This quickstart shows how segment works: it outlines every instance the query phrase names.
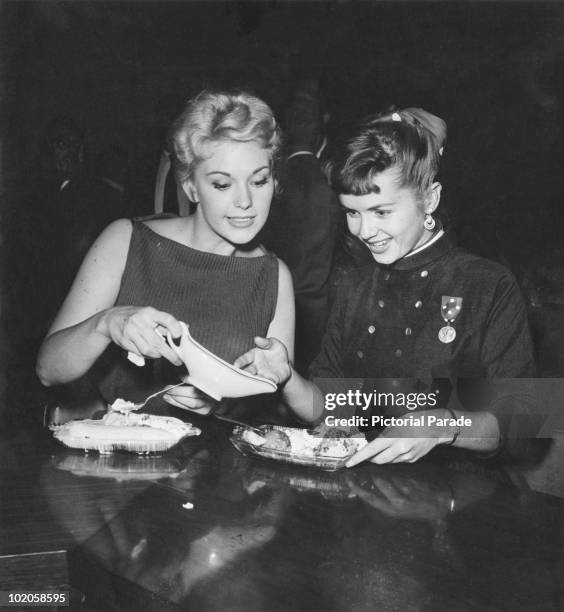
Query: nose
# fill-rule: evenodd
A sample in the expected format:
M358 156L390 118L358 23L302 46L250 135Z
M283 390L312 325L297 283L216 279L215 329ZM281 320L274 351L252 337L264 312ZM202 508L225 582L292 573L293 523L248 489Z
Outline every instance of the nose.
M374 219L370 219L364 216L361 216L358 231L358 237L362 240L367 240L374 237L378 234L379 230L376 223Z
M239 208L243 210L246 210L252 207L253 202L252 201L252 196L248 186L244 186L239 189L236 195L235 207Z

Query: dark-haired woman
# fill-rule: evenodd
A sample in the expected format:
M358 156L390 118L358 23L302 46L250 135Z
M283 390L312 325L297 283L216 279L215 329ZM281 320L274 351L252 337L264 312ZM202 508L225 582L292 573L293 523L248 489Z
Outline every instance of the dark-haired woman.
M324 411L324 393L339 378L343 386L362 390L365 399L381 392L390 402L372 401L371 410L364 411L357 396L344 400L340 415L405 417L388 425L348 463L352 465L368 458L375 463L414 462L442 443L485 453L496 452L507 431L515 399L509 379L536 375L525 306L513 276L505 267L457 248L434 216L440 201L441 185L436 179L446 137L446 122L422 109L412 108L367 118L348 141L339 159L332 166L331 179L345 212L349 231L363 243L375 261L344 279L336 299L322 348L310 371L317 385L294 372L283 345L274 338L257 338L257 346L236 362L283 385L287 403L302 414L308 411L311 422L320 419ZM405 395L420 396L421 408L414 412L406 410ZM417 422L409 415L421 417Z

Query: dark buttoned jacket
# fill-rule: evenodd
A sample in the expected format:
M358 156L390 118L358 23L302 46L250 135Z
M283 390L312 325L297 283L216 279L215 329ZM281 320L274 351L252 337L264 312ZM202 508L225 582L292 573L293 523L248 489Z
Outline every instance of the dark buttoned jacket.
M437 377L475 378L518 377L534 376L535 368L525 304L513 275L503 265L474 255L454 246L446 234L435 243L411 257L405 257L389 266L369 264L344 276L337 295L321 350L311 367L312 375L331 378L362 377L409 377L428 382ZM447 325L442 312L443 298L461 298L460 312L450 324L457 333L452 343L440 341L439 331Z
M528 325L526 308L518 286L511 272L500 264L474 255L454 245L446 233L430 246L389 266L371 263L342 276L320 353L311 365L310 373L313 380L340 379L339 388L347 387L374 390L405 392L439 391L442 399L439 405L446 405L453 400L452 389L456 390L456 408L493 410L504 421L502 414L517 408L511 397L516 385L506 380L535 377L534 353ZM455 298L461 306L456 318L447 323L455 330L455 338L449 342L441 341L439 331L447 325L442 307L448 298ZM494 392L486 381L499 381Z

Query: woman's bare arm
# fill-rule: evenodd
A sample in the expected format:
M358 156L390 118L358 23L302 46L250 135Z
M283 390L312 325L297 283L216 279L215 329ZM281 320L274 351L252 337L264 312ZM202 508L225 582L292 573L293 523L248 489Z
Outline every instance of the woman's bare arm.
M132 229L130 221L123 219L114 222L104 230L92 246L85 258L70 290L40 349L37 364L37 373L42 383L48 386L72 381L86 373L112 340L126 350L150 357L165 356L174 363L179 362L178 358L162 338L154 331L158 325L165 327L176 337L181 333L178 323L172 316L148 307L114 307L126 261Z
M278 299L275 316L269 328L267 338L255 338L256 347L247 352L235 361L235 366L248 369L255 374L261 375L283 386L283 396L288 406L299 419L308 422L315 422L320 416L318 408L321 404L321 392L314 384L300 376L292 366L294 346L295 322L295 312L293 288L291 275L286 265L280 262L279 285Z

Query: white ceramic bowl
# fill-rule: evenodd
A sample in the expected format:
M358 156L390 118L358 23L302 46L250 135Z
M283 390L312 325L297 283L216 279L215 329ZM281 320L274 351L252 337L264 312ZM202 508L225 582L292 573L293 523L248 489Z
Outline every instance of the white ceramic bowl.
M224 398L236 398L274 392L278 388L275 383L265 378L253 375L243 370L236 368L208 350L193 339L186 324L181 322L183 331L179 346L168 334L168 342L185 364L189 374L183 379L186 383L192 385L218 401Z

